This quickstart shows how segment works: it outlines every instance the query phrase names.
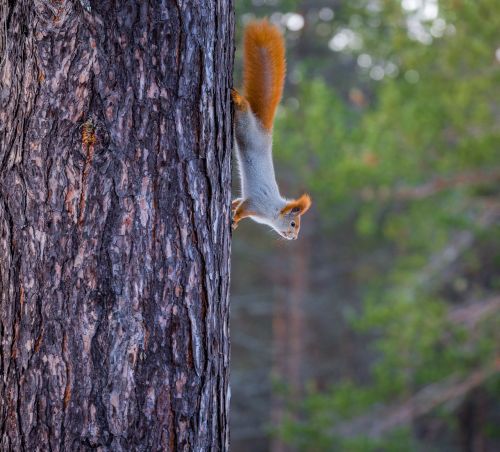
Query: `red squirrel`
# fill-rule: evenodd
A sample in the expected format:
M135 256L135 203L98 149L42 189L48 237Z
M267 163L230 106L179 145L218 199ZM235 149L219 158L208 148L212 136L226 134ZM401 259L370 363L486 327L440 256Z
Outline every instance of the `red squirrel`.
M239 167L241 186L241 197L232 201L232 226L235 230L242 219L248 217L259 223L267 224L283 237L290 240L298 238L301 216L310 208L311 200L307 193L296 199L287 199L281 196L275 175L272 156L272 132L275 113L282 96L286 68L284 39L278 28L265 20L251 22L246 26L244 36L244 54L243 95L232 89L232 99L235 106L235 152Z

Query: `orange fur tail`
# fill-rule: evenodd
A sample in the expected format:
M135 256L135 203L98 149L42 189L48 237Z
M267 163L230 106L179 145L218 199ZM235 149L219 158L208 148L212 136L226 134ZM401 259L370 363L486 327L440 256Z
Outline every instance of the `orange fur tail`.
M245 28L244 43L244 95L248 101L253 112L261 122L265 129L272 130L276 109L281 99L286 71L285 46L283 37L278 28L265 20L252 22Z

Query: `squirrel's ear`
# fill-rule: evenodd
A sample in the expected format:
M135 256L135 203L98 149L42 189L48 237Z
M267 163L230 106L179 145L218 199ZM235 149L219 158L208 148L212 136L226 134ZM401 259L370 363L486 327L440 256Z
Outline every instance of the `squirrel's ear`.
M281 214L284 215L290 213L294 214L299 216L304 214L311 206L311 199L308 194L304 194L299 198L291 201L286 204L285 207L281 210Z

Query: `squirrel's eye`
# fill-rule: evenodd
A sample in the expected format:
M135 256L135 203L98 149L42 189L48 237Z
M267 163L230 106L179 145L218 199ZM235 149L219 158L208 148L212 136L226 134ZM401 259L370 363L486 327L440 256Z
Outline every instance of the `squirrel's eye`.
M292 228L293 226L293 229L296 225L296 224L293 220L290 224Z

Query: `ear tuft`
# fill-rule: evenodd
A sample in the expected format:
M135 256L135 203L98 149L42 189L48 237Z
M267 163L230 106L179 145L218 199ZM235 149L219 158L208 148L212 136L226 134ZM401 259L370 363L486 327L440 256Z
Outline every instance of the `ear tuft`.
M283 209L281 210L281 214L284 215L290 213L295 214L299 216L303 215L311 206L311 199L308 194L304 194L300 197L287 203Z

